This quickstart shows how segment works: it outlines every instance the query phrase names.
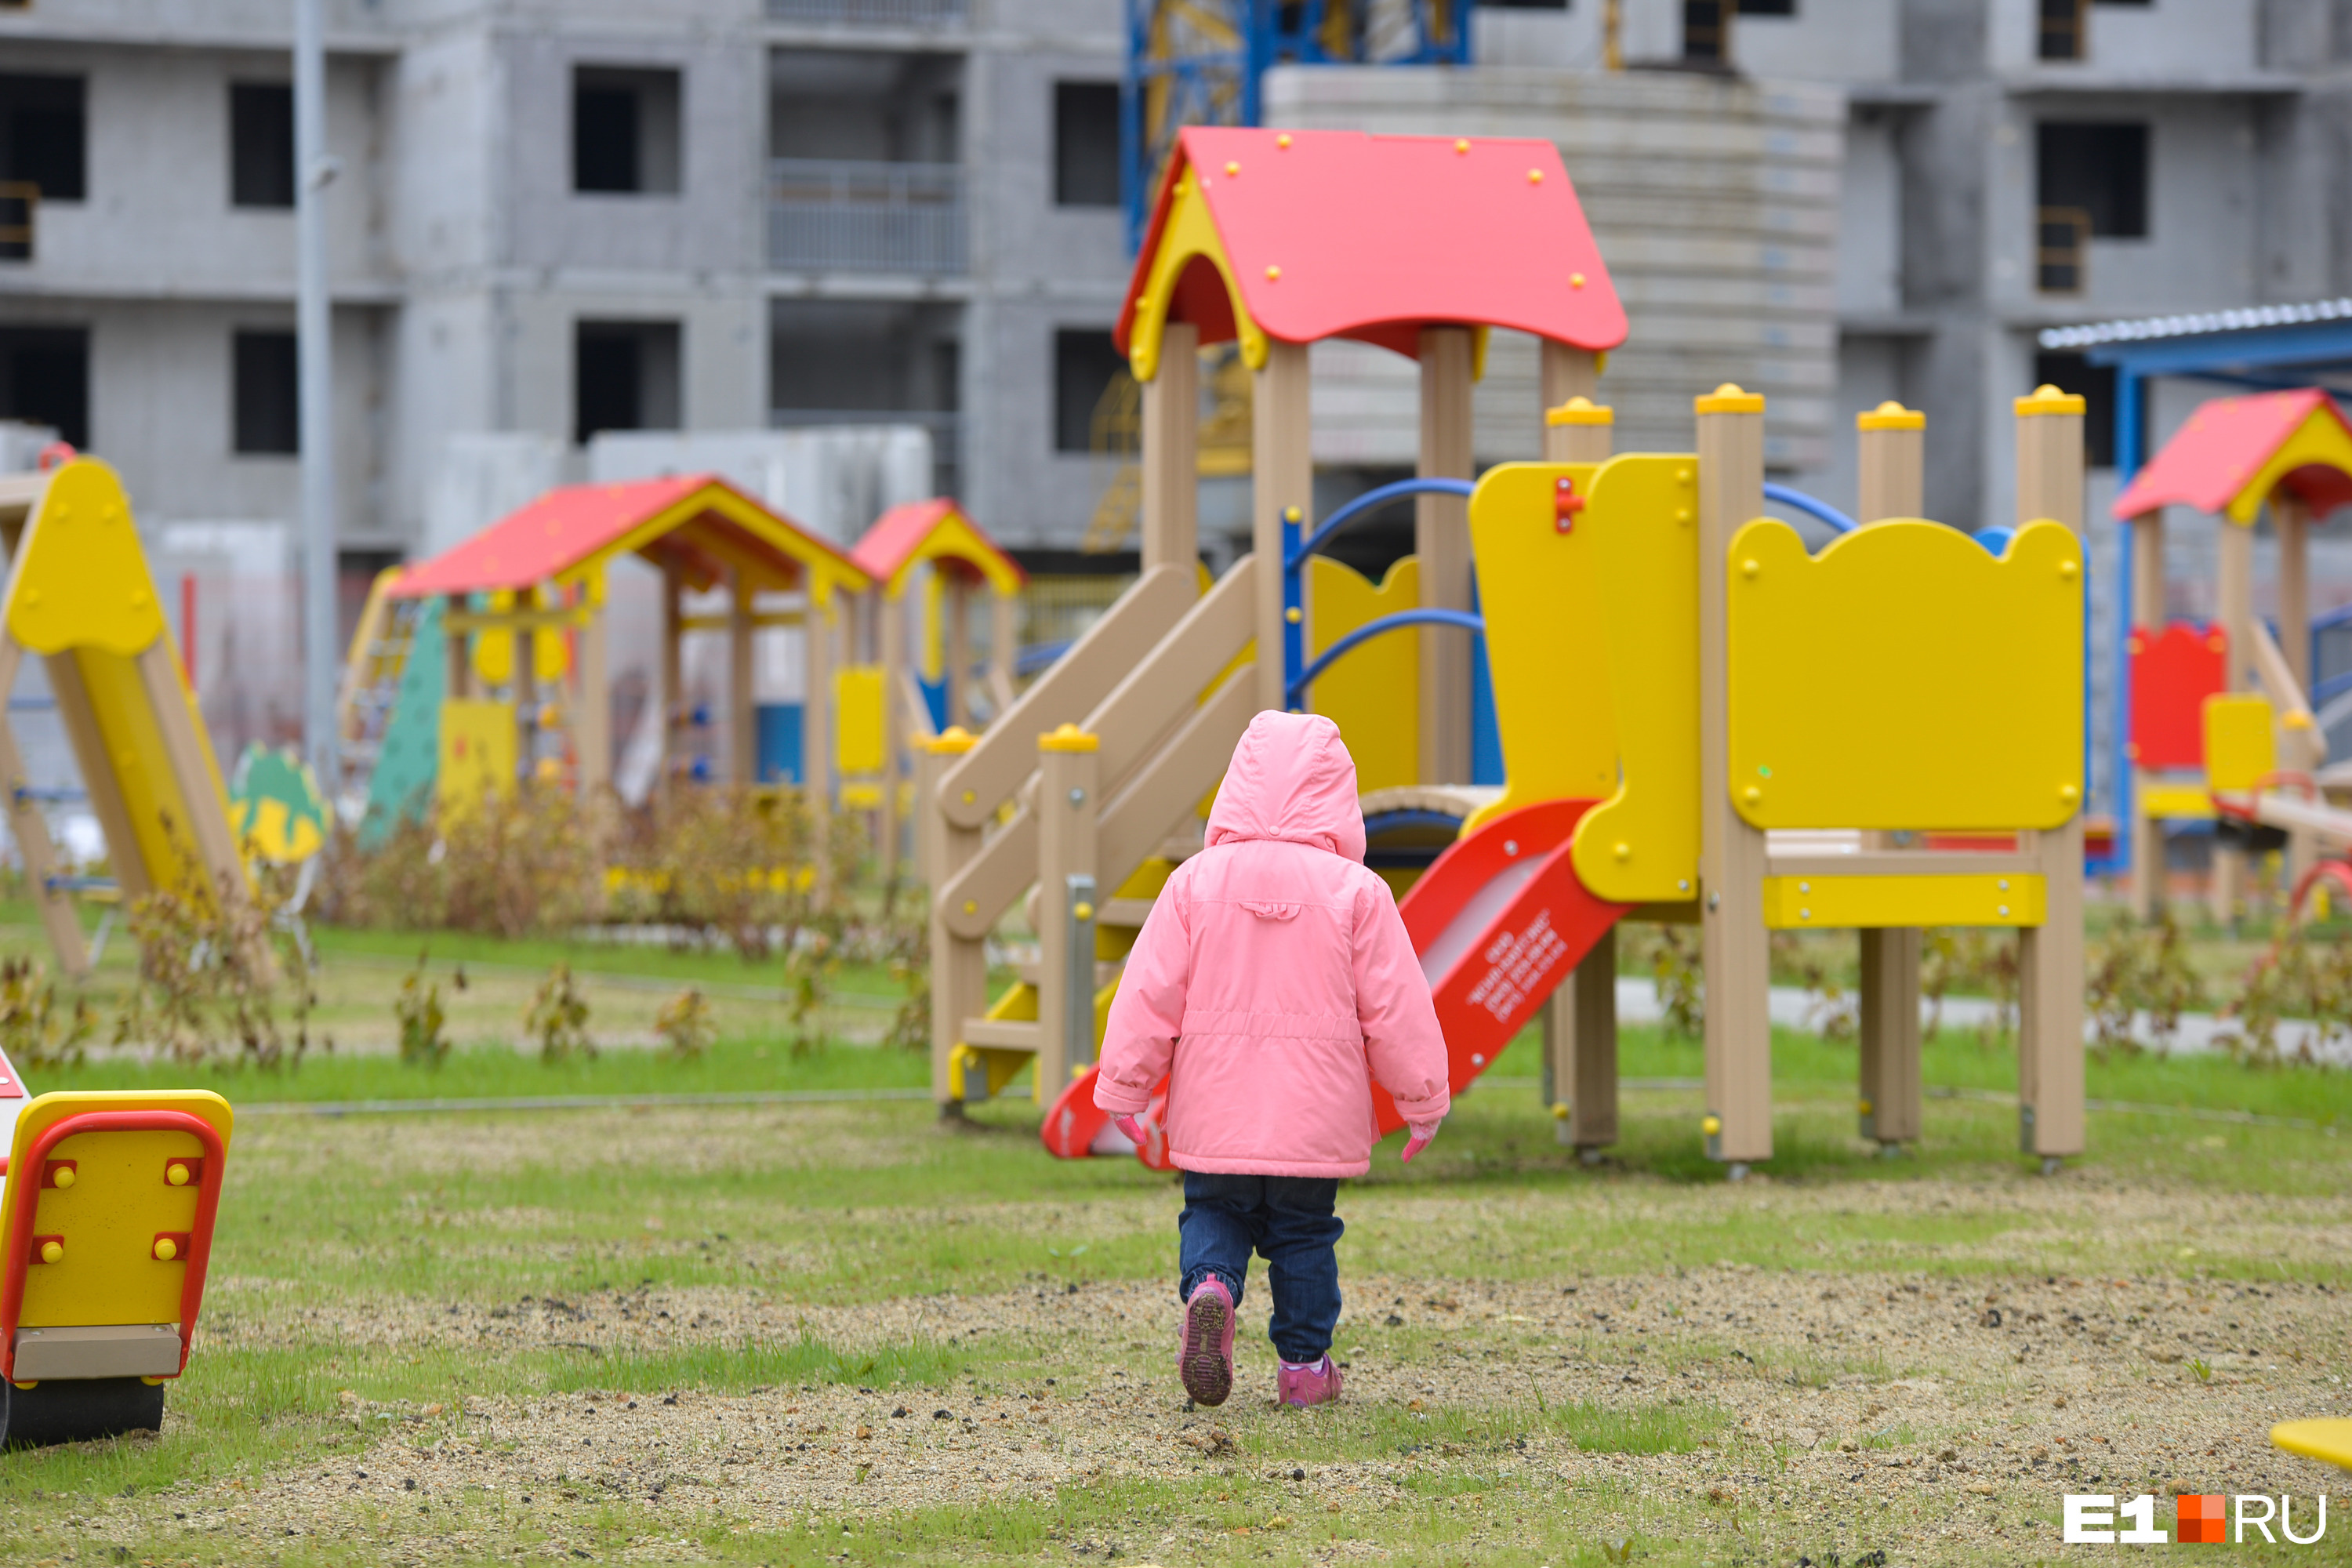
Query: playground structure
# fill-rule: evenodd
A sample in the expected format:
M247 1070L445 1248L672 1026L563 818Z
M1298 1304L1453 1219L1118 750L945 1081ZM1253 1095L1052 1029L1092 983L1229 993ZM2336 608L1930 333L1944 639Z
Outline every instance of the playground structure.
M2352 848L2352 814L2326 804L2313 776L2326 756L2326 740L2311 710L2312 626L2308 596L2308 531L2322 516L2352 498L2352 429L2325 391L2304 389L2213 400L2203 405L2113 503L2113 515L2131 527L2130 716L2132 900L2136 915L2148 919L2163 899L2165 823L2210 820L2218 826L2208 900L2215 921L2231 921L2249 879L2248 849L2284 846L2295 908L2319 876L2352 889L2352 871L2340 858ZM2184 504L2220 519L2216 616L2210 626L2166 619L2163 508ZM2278 543L2276 636L2254 613L2253 525L2266 507Z
M1371 785L1366 815L1455 829L1400 906L1437 997L1458 1091L1540 1015L1565 1139L1592 1150L1615 1140L1614 923L1628 917L1699 925L1707 982L1706 1151L1737 1174L1771 1152L1766 949L1771 929L1857 928L1864 932L1863 1131L1888 1144L1919 1135L1917 928L1967 923L2020 931L2021 1145L2048 1163L2082 1150L2082 402L2047 390L2019 402L2020 506L2012 538L1979 540L1918 518L1924 419L1892 405L1863 417L1864 526L1764 483L1761 398L1727 386L1697 400L1696 453L1610 457L1611 416L1591 395L1625 321L1553 147L1543 142L1191 128L1181 132L1119 322L1120 341L1143 387L1143 575L1112 609L979 741L950 730L929 746L919 796L933 880L933 1091L949 1114L1033 1069L1046 1146L1065 1157L1128 1147L1092 1105L1089 1073L1122 959L1174 862L1198 847L1200 806L1255 711L1330 704ZM1421 363L1421 474L1311 528L1307 345L1337 335L1381 343ZM1202 593L1192 578L1196 349L1229 339L1254 370L1255 550ZM1500 325L1541 339L1547 459L1473 474L1468 397L1484 331ZM1409 493L1416 502L1416 556L1346 609L1316 599L1339 578L1313 552L1352 515ZM1039 954L1010 992L986 1006L983 942L1024 893ZM1481 690L1489 690L1503 784L1469 786ZM1849 531L1814 557L1767 500L1792 501ZM1395 662L1361 701L1338 678L1358 647Z

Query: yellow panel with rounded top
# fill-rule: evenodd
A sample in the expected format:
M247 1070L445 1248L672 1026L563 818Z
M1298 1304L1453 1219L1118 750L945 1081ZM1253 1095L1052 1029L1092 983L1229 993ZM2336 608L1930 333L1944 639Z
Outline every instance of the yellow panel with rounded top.
M1469 520L1496 721L1506 774L1503 795L1465 821L1464 835L1504 812L1535 803L1563 798L1601 799L1618 788L1617 750L1607 679L1608 654L1601 614L1601 572L1593 553L1589 510L1568 512L1564 529L1558 501L1564 481L1577 497L1586 496L1597 468L1590 464L1515 463L1488 469L1470 499Z
M1419 637L1409 632L1391 632L1358 646L1322 672L1307 693L1307 708L1336 721L1356 766L1360 792L1419 783L1418 727ZM1306 587L1308 661L1359 626L1379 617L1417 607L1420 602L1419 563L1410 555L1394 563L1378 585L1340 561L1319 555L1309 558Z
M43 1163L71 1160L75 1167L71 1187L47 1186L28 1156L36 1137L60 1120L87 1112L156 1109L184 1111L213 1125L226 1154L233 1121L230 1107L219 1096L204 1091L116 1092L47 1094L29 1103L16 1122L5 1197L0 1199L0 1237L9 1234L18 1205L36 1204L33 1235L57 1238L56 1262L26 1262L20 1327L94 1326L179 1321L187 1262L184 1254L164 1261L154 1257L156 1233L190 1233L196 1219L199 1184L172 1184L166 1175L173 1161L205 1154L195 1134L178 1131L97 1131L69 1134L52 1148Z
M21 557L11 574L5 621L10 635L30 650L48 656L70 647L100 649L126 658L141 653L166 631L166 624L137 535L128 499L114 470L96 459L78 458L61 467L48 480L20 546Z
M1606 712L1612 716L1617 764L1600 805L1578 824L1571 858L1580 879L1598 897L1627 903L1684 904L1695 897L1699 848L1696 460L1692 455L1650 454L1614 458L1591 475L1589 502L1577 517L1576 532L1585 537L1597 577L1599 613L1605 643ZM1591 676L1572 667L1556 672L1560 686L1583 685ZM1594 710L1580 697L1577 711Z
M2267 699L2258 694L2218 694L2206 698L2201 710L2208 783L2211 791L2236 794L2252 790L2277 769L2273 708Z
M1815 557L1788 523L1762 517L1741 527L1727 549L1729 779L1724 782L1740 816L1758 828L2038 829L2062 826L2079 809L2083 780L2083 574L2079 542L2066 526L2043 519L2025 525L1999 559L1965 533L1920 519L1883 521L1838 538Z
M879 666L847 666L835 671L835 763L839 773L845 775L870 774L883 773L887 760L885 670Z

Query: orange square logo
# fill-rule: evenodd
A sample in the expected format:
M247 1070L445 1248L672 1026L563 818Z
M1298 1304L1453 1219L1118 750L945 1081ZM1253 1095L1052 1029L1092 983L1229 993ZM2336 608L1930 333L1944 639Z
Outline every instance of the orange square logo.
M2177 1541L2181 1543L2221 1543L2225 1542L2225 1496L2218 1494L2196 1494L2177 1496Z

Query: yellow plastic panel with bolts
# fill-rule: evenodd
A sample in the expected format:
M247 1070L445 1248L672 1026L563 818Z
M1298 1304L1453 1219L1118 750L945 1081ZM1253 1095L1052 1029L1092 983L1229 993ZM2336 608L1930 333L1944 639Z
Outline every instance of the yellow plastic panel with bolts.
M2205 752L2209 784L2215 793L2242 794L2252 790L2276 769L2273 710L2267 698L2251 694L2223 694L2206 698L2202 712Z
M1939 927L1944 926L2031 927L2042 924L2046 911L2046 881L2041 875L1953 874L1913 876L1870 876L1768 877L1764 882L1764 919L1768 927L1783 930Z
M1612 776L1602 804L1580 822L1571 850L1578 876L1597 897L1630 903L1685 903L1696 896L1700 843L1699 780L1699 661L1696 457L1650 454L1614 458L1591 477L1590 502L1578 516L1577 531L1589 535L1606 658L1596 669L1607 681L1622 778ZM1591 679L1572 670L1562 679Z
M2215 813L2209 791L2199 785L2154 784L2142 786L2137 802L2140 810L2146 817L2162 820L2210 820Z
M186 1263L174 1243L173 1258L159 1258L154 1238L192 1233L197 1214L198 1183L168 1179L174 1163L190 1171L205 1151L195 1135L170 1129L72 1133L49 1149L46 1162L72 1161L71 1184L11 1179L0 1197L0 1236L10 1235L18 1205L36 1204L33 1234L61 1238L56 1262L7 1259L7 1267L26 1269L18 1324L25 1328L180 1322ZM234 1121L229 1105L216 1094L194 1090L162 1092L86 1092L43 1095L27 1105L16 1124L9 1169L29 1173L31 1147L41 1133L65 1118L93 1111L165 1110L184 1112L212 1124L226 1151Z
M481 700L444 700L441 710L436 797L445 820L469 813L489 796L503 797L513 788L519 752L514 705L510 703Z
M835 677L836 769L842 776L879 774L885 767L886 683L884 668L873 666L847 666L837 670Z
M1617 750L1605 674L1608 658L1598 572L1589 530L1590 509L1560 510L1561 494L1586 499L1597 470L1592 465L1519 463L1498 466L1483 476L1470 500L1470 531L1507 782L1502 795L1465 821L1465 835L1497 815L1534 803L1564 798L1602 799L1617 786Z
M2046 521L2026 524L1999 560L1963 533L1921 519L1881 521L1835 540L1816 558L1784 521L1758 518L1735 534L1728 554L1729 789L1738 815L1758 828L2007 829L2059 827L2081 805L2083 640L2080 546L2071 530Z
M59 468L48 482L14 571L5 617L10 635L32 651L48 656L71 647L97 648L129 658L163 636L167 628L136 533L127 497L114 470L95 459L79 459Z
M1390 633L1356 647L1323 672L1305 695L1303 706L1337 722L1355 763L1360 792L1418 782L1419 638L1407 633ZM1419 563L1413 556L1397 560L1377 585L1342 562L1318 554L1307 563L1306 654L1309 662L1355 628L1379 617L1416 607L1420 602Z

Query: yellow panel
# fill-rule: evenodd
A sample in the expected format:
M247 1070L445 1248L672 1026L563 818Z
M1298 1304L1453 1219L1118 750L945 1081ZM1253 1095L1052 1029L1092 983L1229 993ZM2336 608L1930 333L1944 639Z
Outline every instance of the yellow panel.
M1815 558L1786 522L1759 518L1741 528L1728 546L1729 787L1738 812L1756 827L1989 830L2055 827L2074 816L2081 800L2083 746L2083 582L2079 542L2066 527L2045 520L2026 524L2000 559L1959 531L1918 519L1880 521L1836 539Z
M1232 283L1232 268L1205 199L1197 190L1196 173L1187 166L1180 178L1157 249L1149 259L1144 285L1137 297L1130 331L1129 366L1138 382L1150 382L1156 375L1164 328L1174 288L1192 258L1207 258L1225 285L1243 360L1253 370L1264 367L1267 355L1266 338L1248 311L1240 291Z
M1407 630L1378 636L1339 658L1307 690L1307 707L1337 722L1355 763L1360 791L1418 783L1418 721L1419 637ZM1419 605L1418 561L1409 556L1395 563L1378 587L1344 563L1317 555L1309 560L1307 586L1308 661L1354 628L1380 616Z
M2276 771L2273 711L2267 699L2254 694L2221 694L2206 698L2202 714L2208 783L2213 792L2242 793L2255 788L2262 780Z
M1601 606L1601 581L1589 506L1567 532L1557 526L1555 499L1562 479L1587 493L1596 471L1592 465L1508 464L1488 470L1470 500L1469 518L1506 782L1503 795L1464 823L1465 836L1493 816L1538 802L1564 798L1604 799L1618 788L1618 758L1608 683L1608 652Z
M513 678L514 668L513 632L491 629L473 633L471 655L476 674L485 682L492 686L504 685ZM503 613L513 609L514 595L509 591L500 590L485 595L487 609L493 613Z
M2274 1446L2286 1451L2352 1469L2352 1421L2339 1418L2314 1418L2282 1423L2272 1427L2269 1437Z
M464 816L488 796L503 797L513 788L518 763L518 742L514 707L510 703L476 700L445 700L441 707L439 760L436 779L436 802L445 821Z
M1767 877L1763 883L1764 924L1772 929L1913 928L1944 926L2032 927L2044 921L2047 889L2043 877L2030 874L2001 876L1969 873L1906 876Z
M61 467L51 478L22 537L9 584L5 616L8 631L26 647L46 656L72 647L95 647L126 658L142 651L165 633L166 624L139 542L127 496L113 470L102 462L81 458Z
M883 797L882 790L878 783L868 780L846 782L841 785L838 793L841 804L846 810L879 810Z
M2210 819L2215 814L2210 795L2206 789L2194 785L2152 784L2142 788L2139 797L2141 810L2146 816L2162 819Z
M137 853L152 885L205 903L210 901L211 887L163 739L137 665L129 658L87 646L70 653L89 695L93 718L138 843L121 851Z
M2352 475L2352 440L2347 438L2343 422L2326 408L2315 407L2299 427L2283 442L2230 502L2225 514L2235 523L2250 526L2278 481L2300 467L2317 465Z
M851 666L835 671L835 709L836 766L842 775L880 774L886 767L885 725L885 672L879 666Z
M0 1200L0 1235L6 1235L18 1204L37 1203L34 1235L61 1237L66 1256L57 1264L27 1265L19 1325L37 1327L179 1322L186 1263L156 1261L151 1254L155 1232L191 1232L196 1214L197 1187L171 1187L163 1176L169 1159L204 1152L194 1133L158 1131L79 1133L62 1140L47 1157L76 1162L76 1184L64 1190L11 1177ZM212 1124L227 1148L234 1117L226 1100L205 1090L161 1092L83 1092L41 1096L26 1107L16 1126L9 1170L32 1175L28 1152L38 1134L67 1116L95 1110L163 1109L187 1112Z
M1571 854L1579 878L1600 898L1631 903L1678 903L1695 897L1699 846L1696 458L1683 455L1631 455L1612 459L1591 476L1589 504L1578 517L1576 531L1591 541L1607 653L1605 671L1622 767L1604 801L1578 824ZM1590 679L1572 668L1553 678L1561 689Z

